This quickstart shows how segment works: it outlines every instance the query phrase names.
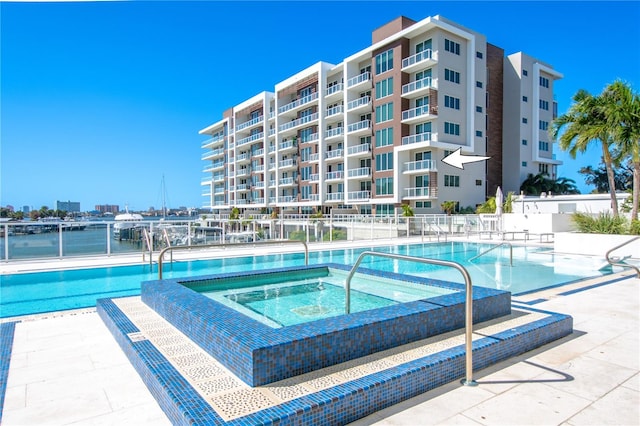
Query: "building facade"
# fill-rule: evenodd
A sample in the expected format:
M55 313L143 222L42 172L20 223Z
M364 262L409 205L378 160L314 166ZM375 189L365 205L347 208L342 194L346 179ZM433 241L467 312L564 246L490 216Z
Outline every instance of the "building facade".
M69 213L78 213L81 211L80 208L80 202L62 201L56 201L56 209L61 211L65 211Z
M379 215L392 214L403 204L410 205L416 213L440 213L443 201L455 201L460 207L475 206L496 192L497 185L519 187L520 181L507 185L505 180L524 175L537 164L556 164L546 152L521 150L518 164L529 164L512 171L512 150L505 150L505 145L513 142L517 130L521 136L532 129L515 127L505 134L506 122L514 119L512 111L507 113L507 92L531 93L531 102L549 98L526 81L505 76L517 63L548 79L548 88L552 94L553 80L560 77L550 67L520 53L505 59L503 50L488 43L484 36L436 15L417 22L402 16L372 32L372 45L348 57L337 65L319 62L275 85L273 91L260 93L225 111L221 120L201 130L209 138L202 145L205 176L202 183L205 206L217 212L233 208L304 213L345 211ZM463 169L443 163L442 159L458 149L465 155L490 156L488 160L465 164ZM545 119L548 114L529 110L529 121Z

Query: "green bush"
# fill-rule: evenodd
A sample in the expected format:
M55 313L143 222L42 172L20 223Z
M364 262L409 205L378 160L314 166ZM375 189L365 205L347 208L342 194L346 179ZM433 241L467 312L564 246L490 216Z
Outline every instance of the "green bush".
M629 229L629 234L636 235L640 235L640 220L634 219L636 220L632 220Z
M301 241L306 242L306 232L304 231L291 231L289 234L289 240Z
M596 217L583 213L577 212L572 215L572 219L576 226L579 232L588 233L611 234L626 234L628 229L626 219L623 217L614 217L608 213L601 213Z
M332 231L332 235L331 236L328 232L323 235L323 240L324 242L340 240L346 240L347 238L347 232L344 230L337 229L333 229Z

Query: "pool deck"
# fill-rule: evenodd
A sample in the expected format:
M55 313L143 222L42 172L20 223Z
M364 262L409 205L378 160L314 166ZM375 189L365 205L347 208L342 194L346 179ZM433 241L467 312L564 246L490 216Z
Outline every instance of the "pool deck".
M358 420L355 425L469 424L553 424L576 425L601 424L640 425L640 278L627 278L602 285L587 281L514 298L514 305L569 314L574 318L574 334L536 350L475 372L478 387L466 387L454 382ZM171 424L93 308L21 318L21 322L16 323L1 420L3 425L123 424L142 425ZM33 270L98 266L116 263L114 259L70 259L0 265L0 273ZM118 256L118 262L140 262L140 253L128 260ZM386 240L376 243L387 245L394 242Z

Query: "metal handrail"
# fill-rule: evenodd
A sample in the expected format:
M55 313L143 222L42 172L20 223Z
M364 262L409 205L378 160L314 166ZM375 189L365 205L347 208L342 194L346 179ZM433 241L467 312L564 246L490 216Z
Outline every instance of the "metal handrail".
M636 240L640 239L640 237L635 237L623 243L612 248L605 253L605 257L608 263L613 266L617 266L631 268L635 270L638 278L640 278L640 269L634 265L618 262L613 261L609 256L612 252Z
M513 264L513 247L511 243L507 242L503 242L499 244L498 244L479 254L473 257L468 260L470 262L486 254L491 251L504 245L508 245L510 249L510 265L512 268Z
M289 244L294 243L299 244L303 244L305 248L305 265L308 265L308 247L306 242L297 240L269 240L271 241L226 244L226 243L207 244L199 245L171 246L164 248L160 253L158 259L158 279L162 280L163 264L163 259L166 252L170 251L173 253L174 250L182 250L203 248L224 247L235 247L251 245L255 246L279 244Z
M382 257L449 267L455 268L464 276L466 292L465 309L465 353L466 377L462 381L462 385L475 386L478 384L472 378L473 371L472 356L473 311L473 306L472 283L470 275L466 269L460 264L455 262L436 259L418 257L387 253L369 251L365 251L359 255L356 262L349 273L345 282L345 310L346 314L350 314L350 302L351 280L363 259L366 256Z
M435 232L437 236L438 242L440 242L440 235L443 235L444 237L444 241L447 242L447 232L442 229L439 225L431 223L428 223L429 227L429 230L432 230L432 228L435 228L436 231Z
M148 231L146 227L144 227L143 230L143 236L144 241L149 253L149 261L150 267L152 264L152 256L153 250L151 238ZM146 252L143 247L142 253L143 257L143 263L145 260L146 255L145 257Z

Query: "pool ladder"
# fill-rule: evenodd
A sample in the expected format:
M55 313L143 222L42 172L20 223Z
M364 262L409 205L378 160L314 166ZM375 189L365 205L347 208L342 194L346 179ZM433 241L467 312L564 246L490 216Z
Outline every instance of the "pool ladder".
M472 283L470 275L466 269L460 264L455 262L436 259L418 257L387 253L369 251L365 251L359 255L354 265L350 271L345 282L345 313L350 314L351 302L351 280L363 259L368 256L389 258L413 262L423 263L455 268L463 275L465 282L466 295L465 306L465 378L460 382L467 386L476 386L478 383L473 380L472 345L473 321L473 306Z
M510 266L513 267L513 247L511 243L506 242L502 242L502 243L496 245L469 259L468 261L471 262L476 259L502 246L506 245L509 247L510 253Z
M280 245L285 244L300 244L304 245L305 255L305 265L308 265L309 254L308 253L308 246L305 241L293 240L267 240L269 241L241 243L233 243L229 244L221 243L211 244L195 245L171 246L164 248L160 253L158 257L158 279L162 280L164 256L167 252L171 252L171 263L173 260L173 251L180 250L184 250L219 247L232 247L253 246L272 245L276 244Z
M640 268L634 265L623 263L617 259L612 259L610 256L611 253L616 250L636 240L640 239L640 237L635 237L627 241L612 248L606 252L605 257L608 263L613 266L617 266L627 268L631 268L635 270L638 278L640 278Z

